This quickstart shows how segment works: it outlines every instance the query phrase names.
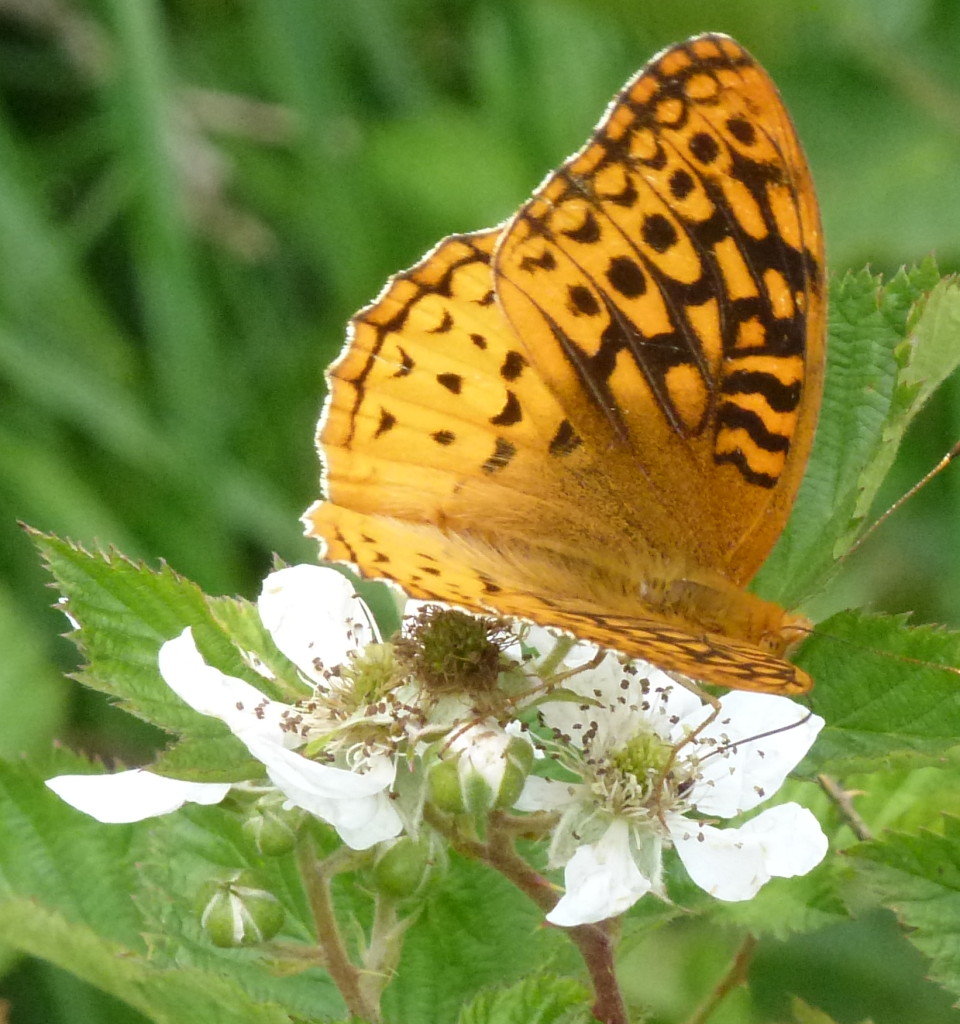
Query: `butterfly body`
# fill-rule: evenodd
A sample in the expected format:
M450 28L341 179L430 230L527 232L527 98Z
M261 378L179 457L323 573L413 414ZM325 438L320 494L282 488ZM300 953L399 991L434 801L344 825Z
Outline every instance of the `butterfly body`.
M327 557L352 563L367 575L392 579L414 596L531 619L704 681L776 693L808 689L810 680L782 657L806 623L744 590L783 528L809 455L822 387L824 314L822 241L812 184L792 126L770 80L747 53L725 36L703 36L665 51L627 85L589 141L502 228L445 239L416 266L392 279L375 302L355 316L343 355L329 370L330 391L319 432L327 498L307 513L308 531L324 540Z

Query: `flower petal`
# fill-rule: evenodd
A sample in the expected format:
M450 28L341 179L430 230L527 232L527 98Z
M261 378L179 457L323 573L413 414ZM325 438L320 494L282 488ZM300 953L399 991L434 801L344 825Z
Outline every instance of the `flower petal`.
M513 806L518 810L531 812L540 811L562 810L577 799L586 799L589 795L589 789L583 784L566 782L534 776L528 776L521 794Z
M380 841L399 835L403 823L392 805L388 792L395 776L395 765L386 756L366 761L370 770L360 773L317 763L259 736L247 736L241 736L253 756L263 763L271 780L290 802L331 824L346 843L355 849L365 849Z
M714 897L726 901L740 901L752 898L771 877L791 877L807 873L821 861L828 848L828 842L817 820L809 810L794 803L786 803L764 811L739 828L720 829L676 816L668 818L668 827L681 860L695 883Z
M565 894L547 916L547 920L556 925L568 927L597 922L622 913L653 888L653 882L642 874L636 865L631 847L629 826L624 820L615 820L598 842L579 846L565 869ZM650 841L659 845L659 841L651 834ZM659 861L659 849L654 856Z
M350 653L380 639L373 617L349 580L336 570L315 565L301 564L274 572L265 579L258 602L259 616L280 650L312 681L323 684L330 670L342 664Z
M302 738L284 726L290 707L268 699L259 690L206 664L196 647L189 628L181 636L164 644L160 652L160 671L169 685L198 712L220 718L265 767L269 778L292 803L332 824L347 844L360 850L399 833L402 824L388 797L395 772L394 763L385 757L367 759L364 772L347 770L311 761L288 748L302 744Z
M207 805L219 803L229 791L231 784L212 784L183 781L157 775L142 769L132 770L106 775L62 775L47 780L46 785L71 806L104 823L128 823L173 812L188 802Z
M288 705L271 700L253 686L238 678L229 676L206 664L193 639L192 630L188 627L177 637L163 644L159 651L158 662L161 674L168 686L198 713L219 718L238 736L250 732L268 735L290 747L298 746L304 741L284 726L284 720L291 710Z
M789 773L809 750L824 724L824 720L788 698L765 694L737 692L725 695L721 700L722 713L700 733L698 745L702 751L704 741L716 741L715 751L702 756L699 768L699 777L690 792L690 801L704 815L730 817L752 809L778 791Z

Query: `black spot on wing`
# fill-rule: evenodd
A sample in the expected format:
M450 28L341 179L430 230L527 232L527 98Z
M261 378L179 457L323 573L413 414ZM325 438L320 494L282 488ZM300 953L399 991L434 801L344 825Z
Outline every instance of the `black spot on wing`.
M512 382L518 378L527 364L526 358L519 352L511 349L506 355L500 369L500 375L505 381Z
M484 472L491 474L502 470L507 467L517 453L516 446L502 438L496 439L494 450L481 467Z
M393 428L397 422L395 416L384 408L381 408L378 425L374 433L374 437L378 438Z
M558 456L568 455L582 444L582 440L576 433L569 420L563 419L549 444L548 449L551 455Z
M500 412L489 420L490 423L497 426L514 426L522 420L522 409L519 401L516 396L512 391L507 391L507 398L503 407Z

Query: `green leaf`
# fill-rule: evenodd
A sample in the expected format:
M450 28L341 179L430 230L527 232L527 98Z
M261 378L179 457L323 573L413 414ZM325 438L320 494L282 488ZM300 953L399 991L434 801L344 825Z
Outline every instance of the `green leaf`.
M250 669L211 611L211 603L194 584L180 577L165 564L157 571L113 553L92 553L55 537L32 533L65 600L64 609L80 626L72 635L88 661L77 677L81 682L114 698L120 707L164 729L185 737L187 742L172 747L151 767L160 773L203 782L231 781L262 776L262 770L220 720L194 712L166 685L159 673L157 658L161 644L191 626L198 645L208 663L265 689L267 683Z
M0 931L23 953L41 957L123 1001L157 1024L181 1024L185 1021L202 1021L206 1024L290 1024L290 1017L281 1006L249 998L231 979L181 966L159 971L141 956L118 944L111 943L85 924L67 920L62 914L46 909L34 900L15 899L0 902Z
M343 1002L329 975L320 968L313 919L304 893L295 856L267 857L259 855L242 829L242 816L228 813L224 807L190 807L157 820L147 838L138 863L142 882L138 899L154 962L165 969L187 966L203 972L231 978L252 1000L282 1004L288 1011L308 1020L334 1020L344 1013ZM286 913L280 935L264 947L244 950L215 948L200 928L196 899L205 882L230 879L242 870L256 877L258 884L278 898ZM355 894L339 886L337 904L341 921L363 920L362 912L369 904L368 894Z
M0 720L5 724L0 736L0 755L11 758L45 750L66 717L66 683L47 656L48 642L31 618L24 613L13 593L4 583L0 582L0 648L4 653L0 666ZM29 690L29 699L24 699L25 690Z
M839 774L939 764L957 755L960 742L960 688L957 669L936 667L960 665L960 634L935 626L908 627L904 617L866 616L849 611L827 619L801 649L796 660L818 682L809 697L809 706L827 722L810 754L797 770L802 776L820 772Z
M588 1008L591 996L588 990L572 980L546 976L534 976L508 988L482 993L463 1009L457 1019L457 1024L588 1024L595 1019Z
M216 1024L280 1024L289 1020L277 1005L249 998L221 972L206 974L180 964L164 970L148 960L139 901L141 878L136 865L149 824L130 826L103 826L66 805L50 791L32 769L0 763L0 931L5 943L28 955L40 956L124 1001L158 1024L177 1024L188 1019ZM48 775L76 770L76 758L64 751L56 751Z
M824 1012L811 1006L799 997L794 997L791 1001L791 1010L795 1024L837 1024L836 1019Z
M955 994L960 994L960 819L944 815L944 833L940 835L924 830L917 834L895 833L886 835L883 840L862 844L848 851L849 856L856 859L871 890L896 913L901 923L908 928L907 937L930 961L930 976Z
M67 805L43 786L42 780L33 768L0 763L0 899L21 898L32 899L90 927L108 941L120 942L132 949L143 949L140 918L129 896L137 887L131 847L134 833L127 825L105 828ZM46 775L76 772L76 757L58 750ZM0 929L6 940L15 934Z
M772 878L754 898L739 903L700 902L703 910L719 925L735 925L750 931L753 935L783 940L794 934L807 934L850 918L850 912L841 899L842 886L844 881L843 869L828 854L827 858L808 874L788 879Z
M498 874L454 855L450 862L450 872L442 887L427 901L415 925L408 931L397 975L384 994L383 1008L386 1019L419 1024L450 1024L465 1003L485 987L513 983L544 969L565 973L574 968L572 948L560 930L543 928L543 913L523 897Z
M954 763L944 767L913 768L896 771L887 769L877 772L842 776L842 788L850 795L855 809L875 836L887 829L915 832L922 828L939 828L944 813L960 815L960 764ZM847 830L835 836L837 846L843 848L860 839ZM828 813L818 813L821 821L828 821ZM840 818L835 808L833 816Z

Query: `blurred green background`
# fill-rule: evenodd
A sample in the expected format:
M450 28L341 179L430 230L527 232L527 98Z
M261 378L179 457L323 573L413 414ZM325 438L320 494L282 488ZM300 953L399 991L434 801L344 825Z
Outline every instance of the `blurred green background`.
M134 559L163 560L210 592L254 595L275 551L289 561L315 559L316 545L301 538L298 516L318 494L318 465L311 440L323 395L322 367L340 349L346 318L444 234L488 226L508 216L552 167L582 143L612 94L656 49L702 30L734 34L769 68L794 116L818 183L833 274L869 264L885 273L935 252L943 271L960 268L960 4L955 0L715 0L92 0L0 0L0 642L0 753L42 755L54 738L109 759L137 760L157 737L62 679L75 661L43 572L18 520L90 545L112 545ZM956 625L960 562L955 530L960 487L956 469L930 487L856 556L838 595ZM136 1019L41 965L21 965L6 985L22 1021L122 1021ZM948 385L909 438L888 497L917 479L960 435L960 391ZM875 1020L954 1020L939 992L911 988L907 1018L879 999ZM861 960L889 981L893 967L882 925L875 953L863 945ZM868 1010L841 1001L831 1012L853 1021ZM729 1020L771 1019L748 1007ZM845 986L875 989L876 981L860 976ZM44 1003L31 1017L26 990Z

